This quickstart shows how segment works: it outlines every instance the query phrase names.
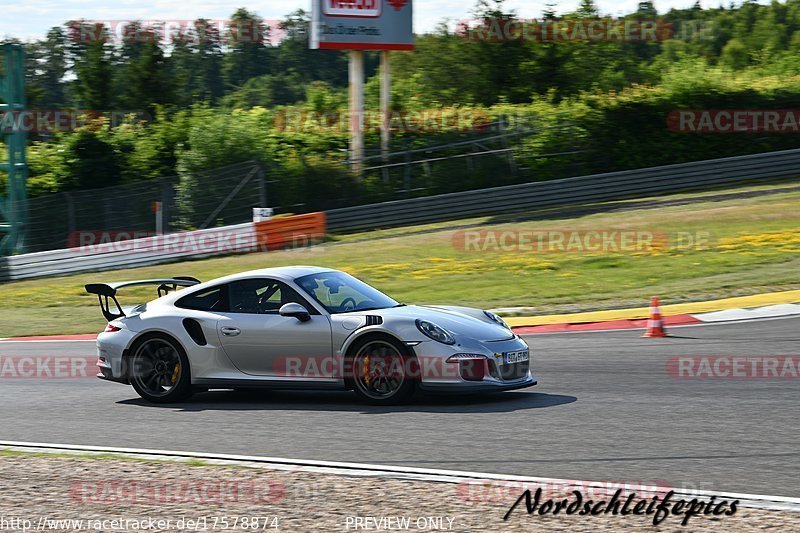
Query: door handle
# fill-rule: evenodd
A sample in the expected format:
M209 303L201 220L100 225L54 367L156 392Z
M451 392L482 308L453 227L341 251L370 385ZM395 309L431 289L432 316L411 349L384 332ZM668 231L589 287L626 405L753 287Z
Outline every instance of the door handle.
M233 327L223 327L222 326L221 331L224 336L236 336L240 334L241 330L237 328Z

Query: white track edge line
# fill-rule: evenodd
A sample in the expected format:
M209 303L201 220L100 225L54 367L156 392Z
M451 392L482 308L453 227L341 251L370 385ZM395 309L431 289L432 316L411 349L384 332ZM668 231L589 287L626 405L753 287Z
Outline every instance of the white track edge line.
M516 482L532 484L544 484L583 488L591 487L607 488L610 483L599 481L585 481L449 470L329 461L309 460L228 454L134 448L25 442L21 441L0 441L0 448L34 452L83 452L141 456L162 459L205 459L228 463L246 463L279 470L291 470L355 476L388 477L421 481L459 483L472 481L487 482ZM643 487L639 492L665 493L674 490L676 495L695 497L702 496L732 499L738 499L743 507L771 510L800 512L800 498L742 493L726 493L701 490L683 491L668 487Z

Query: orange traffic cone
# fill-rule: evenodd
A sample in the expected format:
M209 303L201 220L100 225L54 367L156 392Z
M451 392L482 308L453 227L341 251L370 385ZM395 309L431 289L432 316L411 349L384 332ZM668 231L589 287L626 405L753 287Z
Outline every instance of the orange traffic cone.
M668 336L664 327L660 309L660 304L659 299L656 295L651 298L650 311L650 317L648 321L647 330L643 337L650 337L659 338Z

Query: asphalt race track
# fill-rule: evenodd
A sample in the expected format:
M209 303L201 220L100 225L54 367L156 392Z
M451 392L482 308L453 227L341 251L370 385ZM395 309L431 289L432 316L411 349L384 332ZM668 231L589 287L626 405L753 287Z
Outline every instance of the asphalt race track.
M800 318L674 328L670 339L640 339L641 331L539 335L526 338L533 350L533 369L541 385L526 390L482 397L422 397L409 407L377 408L361 405L352 393L272 392L238 393L221 390L197 395L184 405L156 406L142 402L131 387L93 379L0 379L0 440L149 448L415 466L586 480L653 481L676 487L799 497L800 493L800 448L798 444L800 379L677 379L668 374L666 363L671 356L719 356L800 355ZM93 355L93 342L0 343L0 356Z

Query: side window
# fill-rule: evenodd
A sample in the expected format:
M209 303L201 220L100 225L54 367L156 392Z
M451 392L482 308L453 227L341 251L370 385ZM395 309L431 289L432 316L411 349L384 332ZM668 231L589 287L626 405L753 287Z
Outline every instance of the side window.
M178 300L175 305L181 308L204 311L223 311L226 309L225 286L215 287L195 292Z
M299 303L307 308L313 313L315 312L302 297L289 286L279 281L270 279L249 279L232 282L228 285L228 307L230 312L239 313L262 314L278 314L280 308L287 303L294 302Z

